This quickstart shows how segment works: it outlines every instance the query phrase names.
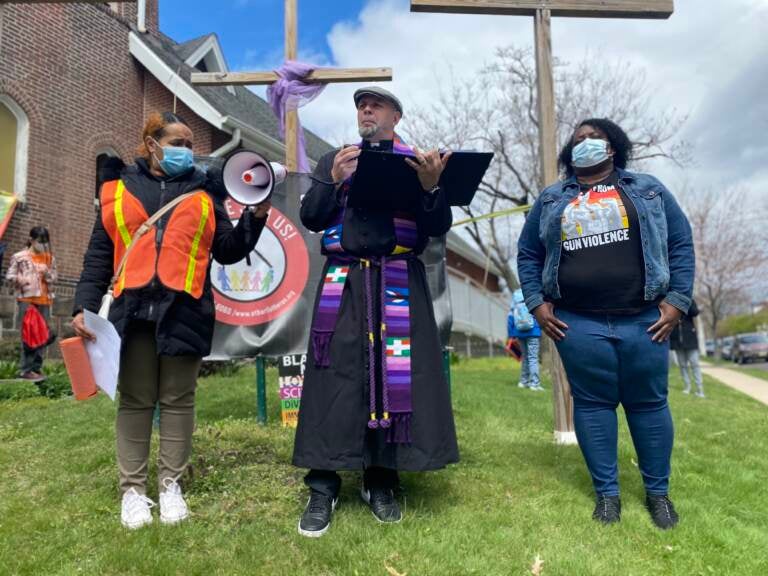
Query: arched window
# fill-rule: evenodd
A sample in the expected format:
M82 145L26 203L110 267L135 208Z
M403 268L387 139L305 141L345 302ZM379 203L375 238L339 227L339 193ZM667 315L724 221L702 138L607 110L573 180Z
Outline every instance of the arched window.
M27 116L23 110L16 102L6 95L0 94L0 145L0 190L12 192L23 202L26 198L27 170L27 164L29 133L29 122Z
M120 164L120 158L117 152L111 148L106 148L99 151L96 158L96 170L95 193L94 204L97 210L99 209L99 199L101 184L108 179L110 175L114 173L116 162Z

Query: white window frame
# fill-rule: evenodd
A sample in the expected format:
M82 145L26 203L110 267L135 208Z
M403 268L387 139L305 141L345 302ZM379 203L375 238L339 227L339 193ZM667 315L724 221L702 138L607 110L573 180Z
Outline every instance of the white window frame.
M15 193L21 203L26 203L27 187L27 176L30 126L28 116L21 107L9 96L5 94L0 94L0 105L4 105L16 117L17 123L16 146L14 173L14 188L11 192Z

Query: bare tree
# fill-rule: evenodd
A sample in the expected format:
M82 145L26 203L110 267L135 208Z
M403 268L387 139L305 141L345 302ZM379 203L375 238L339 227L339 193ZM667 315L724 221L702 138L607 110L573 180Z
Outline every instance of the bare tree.
M424 146L439 144L454 149L483 149L495 152L495 159L480 187L472 205L462 209L470 217L532 203L544 185L539 179L539 151L535 62L531 48L522 49L511 46L497 50L495 61L473 78L460 81L450 72L447 80L437 78L441 94L431 106L410 112L405 134L412 142ZM591 117L609 117L623 127L635 144L635 161L661 157L683 164L688 161L688 146L676 138L685 118L673 110L661 113L651 112L652 91L647 84L644 72L625 62L606 63L604 58L592 58L588 53L583 61L573 64L556 60L554 69L557 112L558 140L562 144L581 120ZM499 218L470 223L467 230L474 243L501 272L509 289L518 285L513 261L521 219Z
M693 232L696 255L696 297L706 322L711 337L716 337L719 325L724 318L734 313L739 305L750 302L758 287L765 287L765 275L768 270L768 250L766 246L768 232L763 225L768 214L764 206L757 202L745 201L746 191L736 188L722 188L698 191L694 195L688 187L681 195Z

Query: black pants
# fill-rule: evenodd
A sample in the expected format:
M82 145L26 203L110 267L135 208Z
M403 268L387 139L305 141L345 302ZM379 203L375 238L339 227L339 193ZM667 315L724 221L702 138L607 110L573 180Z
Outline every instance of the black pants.
M335 499L339 493L341 485L341 479L337 472L325 470L317 470L313 469L308 472L304 479L305 484L312 490L318 492ZM395 490L399 484L399 477L397 471L392 469L377 467L372 467L365 469L363 476L363 483L366 489L388 489Z

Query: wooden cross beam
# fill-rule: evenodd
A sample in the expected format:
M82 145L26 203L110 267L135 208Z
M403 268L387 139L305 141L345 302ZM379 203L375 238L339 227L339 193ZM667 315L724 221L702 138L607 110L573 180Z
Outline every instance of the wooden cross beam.
M324 83L340 83L386 81L392 80L392 68L321 68L312 72L307 79L309 82ZM272 84L278 80L278 75L272 70L262 72L226 73L193 73L191 78L192 84L211 86L234 85L259 85ZM298 117L296 111L289 111L286 115L285 130L286 166L289 172L296 172L298 168L297 146L298 140ZM285 0L285 60L295 60L297 56L297 0Z
M411 12L427 12L494 15L523 15L534 16L535 47L537 79L540 167L540 189L558 179L556 123L551 38L551 16L615 18L652 18L661 19L670 17L674 10L674 0L411 0ZM556 350L552 345L549 358L553 389L555 420L555 438L560 443L575 443L572 406L567 378Z
M387 81L392 79L392 68L321 68L313 71L306 78L306 82L321 83L336 83L368 81ZM206 86L227 85L268 85L276 82L279 78L276 72L266 72L215 73L193 73L193 84Z
M665 19L673 14L673 0L411 0L411 10L415 12L430 12L534 16L540 10L548 9L552 16L619 18L654 18Z

